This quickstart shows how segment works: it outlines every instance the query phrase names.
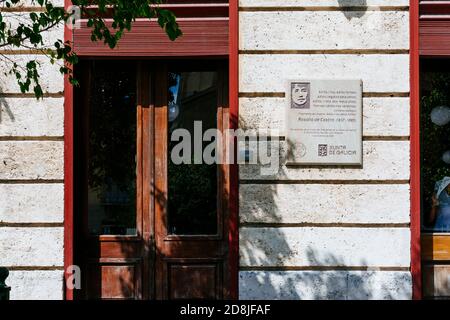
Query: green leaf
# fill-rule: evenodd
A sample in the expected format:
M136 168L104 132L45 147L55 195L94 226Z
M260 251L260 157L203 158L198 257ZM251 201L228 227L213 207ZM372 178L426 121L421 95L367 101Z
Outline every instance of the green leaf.
M96 16L96 11L88 6L92 4L92 0L72 0L72 4L80 7L84 15L88 15L87 26L91 31L90 36L91 41L101 41L111 49L116 47L126 32L131 30L137 18L156 19L157 23L165 32L170 40L174 40L182 35L174 14L169 10L160 8L156 5L167 2L163 0L95 0L100 13L111 12L112 16L108 18L111 24L107 23L105 15ZM67 22L74 12L66 12L64 8L56 7L48 0L32 0L32 2L46 9L41 12L29 12L30 21L20 23L15 29L10 27L3 14L0 10L0 46L5 45L16 47L20 47L26 44L31 44L35 48L40 48L43 43L43 32L56 28L60 22ZM74 85L78 85L78 81L74 78L71 66L78 63L78 56L72 51L71 42L65 42L61 39L54 39L52 49L45 52L51 64L56 64L59 60L60 72L69 76L70 82ZM14 61L8 72L15 75L21 92L33 91L36 97L42 96L42 89L39 83L39 76L38 63L32 60L19 67ZM21 0L0 0L0 5L4 5L8 8L19 5Z

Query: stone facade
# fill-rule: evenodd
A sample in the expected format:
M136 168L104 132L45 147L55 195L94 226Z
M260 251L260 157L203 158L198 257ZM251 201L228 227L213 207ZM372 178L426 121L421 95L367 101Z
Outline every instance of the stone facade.
M41 74L40 82L47 97L38 101L31 94L21 94L14 76L4 76L5 65L0 62L0 128L0 265L8 267L11 272L7 282L11 287L11 299L63 299L63 262L64 182L64 130L64 117L63 78L57 66L51 65L48 59L41 55L29 55L20 50L1 52L20 64L34 58L41 62L40 70ZM58 38L63 39L63 28L59 28L44 36L44 43ZM23 6L30 9L31 2L23 0ZM26 16L30 12L21 12L17 15ZM56 4L62 5L63 1L57 0Z

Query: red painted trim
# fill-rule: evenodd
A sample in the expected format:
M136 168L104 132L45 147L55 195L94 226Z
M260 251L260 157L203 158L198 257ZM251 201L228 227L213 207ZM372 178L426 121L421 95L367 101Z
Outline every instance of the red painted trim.
M449 15L450 13L450 1L420 1L420 17L431 15Z
M191 4L183 4L164 4L160 5L160 8L164 8L169 10L173 12L176 17L227 17L229 12L228 5L227 3L211 3L201 4L197 3Z
M238 283L239 275L239 228L238 221L239 203L238 205L239 195L238 166L236 162L237 156L237 149L235 142L234 163L230 167L230 204L229 208L230 212L229 233L229 248L230 252L229 259L230 266L231 292L232 299L238 299L238 293L239 287ZM229 3L229 97L230 119L230 129L238 129L238 119L239 99L238 101L239 82L238 71L239 73L238 47L239 43L238 38L239 33L238 16L238 0L230 0Z
M73 227L73 146L73 88L66 77L64 81L64 95L65 99L64 106L64 128L65 132L64 137L65 148L64 159L64 171L65 177L64 194L65 198L64 211L65 222L64 225L65 236L64 241L64 260L65 268L73 264L73 238L74 234ZM230 166L230 184L229 207L230 213L228 241L229 239L229 269L231 282L230 289L231 299L238 299L239 245L238 213L239 207L238 201L239 195L238 166L236 162ZM229 99L230 129L238 129L238 0L230 0L229 7L229 35L228 39L229 51L225 52L229 55ZM65 40L73 41L73 31L65 27ZM73 300L73 291L65 288L65 298L68 300ZM71 4L71 0L65 0L66 7ZM105 56L113 56L110 50ZM236 148L235 150L235 161L237 157ZM146 56L150 56L147 52Z
M74 234L73 221L73 88L69 81L67 75L64 78L64 270L67 270L68 266L73 265L74 261L73 238ZM64 33L64 41L72 41L72 30L65 26ZM73 291L65 286L65 300L73 300ZM72 4L70 0L65 0L65 8L69 7ZM68 274L64 273L64 284L66 284Z
M78 56L87 56L91 57L95 56L136 57L173 57L224 56L228 55L228 32L229 34L228 18L181 18L177 20L183 33L181 37L175 41L171 41L155 21L143 20L139 20L135 21L130 32L126 32L121 39L116 48L111 49L101 41L95 42L91 42L91 29L87 27L87 20L81 21L81 28L74 31L73 37L74 43L74 49ZM106 23L111 24L110 19Z
M420 49L420 56L436 57L443 56L448 57L450 50L450 16L446 19L442 19L434 17L434 15L432 19L426 19L420 18L419 27L420 37L419 35L420 43L419 45Z
M174 13L177 18L181 18L192 17L196 18L203 17L228 17L228 3L172 3L168 4L160 4L159 8L167 9ZM105 13L97 12L97 15L102 17L107 18L112 16L112 11L107 9ZM95 12L99 6L88 6L90 10ZM86 18L89 16L83 13L81 18Z
M420 57L448 57L450 50L450 0L445 1L420 1L419 8L419 53Z
M419 101L420 97L419 86L419 0L410 0L410 101L411 105L410 126L410 137L411 153L410 157L411 165L411 176L410 180L411 194L411 269L413 288L412 287L413 299L421 299L422 295L421 255L420 240L421 225L420 218L420 206L421 202L420 187L420 108Z

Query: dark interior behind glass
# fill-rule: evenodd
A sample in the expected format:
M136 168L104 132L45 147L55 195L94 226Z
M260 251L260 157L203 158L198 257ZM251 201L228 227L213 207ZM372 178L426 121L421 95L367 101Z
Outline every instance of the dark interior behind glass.
M168 95L168 137L169 141L168 156L168 229L169 234L190 235L209 235L217 233L217 164L206 164L201 157L202 163L194 163L194 144L199 141L194 141L195 134L194 125L201 126L200 135L209 129L217 129L218 88L217 83L218 73L211 71L192 72L169 72ZM180 142L171 140L172 133L178 129L183 129L190 133L191 153L189 157L190 163L175 164L171 158L172 149ZM206 146L212 142L202 142L202 151Z
M422 204L422 230L426 232L450 232L450 220L444 217L448 210L446 207L446 194L448 189L443 190L440 194L440 199L435 203L436 209L436 217L432 217L433 195L436 197L436 192L438 188L444 181L445 177L450 177L450 60L446 59L421 60L420 88L421 92L420 108L421 134L421 182Z
M90 81L90 94L88 116L88 139L89 143L88 152L87 176L88 184L88 219L89 233L96 234L136 235L136 73L134 64L114 62L114 66L108 61L95 61L92 65L92 77Z

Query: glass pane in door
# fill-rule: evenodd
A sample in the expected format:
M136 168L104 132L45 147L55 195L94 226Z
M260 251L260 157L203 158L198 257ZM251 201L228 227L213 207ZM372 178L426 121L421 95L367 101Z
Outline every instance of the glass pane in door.
M450 232L450 72L445 70L433 69L429 70L425 69L421 74L421 89L422 93L421 102L421 135L422 139L421 148L421 155L422 159L421 168L422 173L423 227L423 231L442 232Z
M204 142L202 138L206 130L217 128L218 87L217 82L218 76L217 72L168 72L168 138L169 142L168 151L168 230L169 234L187 235L211 235L217 233L217 203L218 167L216 162L206 161L202 155L204 151L213 157L215 156L215 138Z
M104 62L94 62L91 82L88 118L88 180L88 225L90 234L95 234L136 235L136 78L134 64Z
M423 294L424 299L450 299L450 180L450 64L448 59L421 59L420 88L421 92L420 109L421 161L422 227L421 242Z

